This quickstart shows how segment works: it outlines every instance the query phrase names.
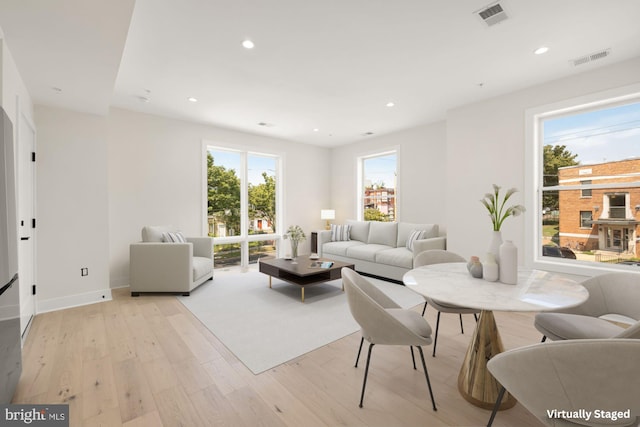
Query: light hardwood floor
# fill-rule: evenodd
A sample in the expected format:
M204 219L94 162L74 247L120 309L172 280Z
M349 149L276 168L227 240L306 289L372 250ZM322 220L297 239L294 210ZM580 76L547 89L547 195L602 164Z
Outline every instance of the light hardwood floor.
M353 367L360 337L358 332L258 375L252 373L172 295L156 295L131 298L127 289L117 289L112 301L37 315L23 349L23 371L13 403L70 404L70 426L300 426L485 426L491 413L467 403L456 390L457 374L475 323L471 315L464 316L465 334L460 334L457 315L442 314L436 358L431 357L431 346L424 349L438 410L433 412L422 368L413 371L408 347L374 347L363 409L358 404L364 369L364 353L358 369ZM533 326L533 315L529 313L495 313L506 349L539 342L540 336ZM542 426L527 410L518 403L514 408L499 413L493 426ZM427 309L426 317L435 330L435 311Z

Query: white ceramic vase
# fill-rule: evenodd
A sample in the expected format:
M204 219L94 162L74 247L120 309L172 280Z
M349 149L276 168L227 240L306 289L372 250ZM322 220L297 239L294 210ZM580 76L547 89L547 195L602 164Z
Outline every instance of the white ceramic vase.
M499 277L501 283L516 285L517 281L517 249L513 242L507 239L500 247Z
M500 263L500 255L499 253L500 247L503 242L502 238L501 231L493 231L492 239L487 252L493 254L495 261L499 266Z
M499 277L499 268L497 263L496 263L494 255L491 253L487 253L485 261L483 265L483 275L484 279L488 281L493 282L497 281Z

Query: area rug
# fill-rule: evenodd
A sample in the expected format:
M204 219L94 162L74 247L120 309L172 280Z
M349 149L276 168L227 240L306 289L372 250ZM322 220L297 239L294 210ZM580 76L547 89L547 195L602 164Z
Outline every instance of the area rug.
M268 285L268 276L258 272L216 274L213 281L207 282L193 291L189 297L179 297L180 301L232 352L255 374L265 371L357 331L359 327L351 315L345 294L341 289L341 279L305 287L305 303L301 302L299 287L274 278L270 289ZM369 279L402 307L409 308L424 302L423 298L404 286L376 279Z

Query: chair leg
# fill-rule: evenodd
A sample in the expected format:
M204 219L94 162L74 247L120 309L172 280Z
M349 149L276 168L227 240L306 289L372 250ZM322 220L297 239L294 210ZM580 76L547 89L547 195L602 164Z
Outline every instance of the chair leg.
M429 377L423 352L422 347L418 345L418 349L420 354L423 367L431 399L434 412L438 410L437 409L435 402Z
M437 341L438 337L439 325L441 312L439 311L438 310L436 326L435 337L434 341L432 357L435 357L436 351Z
M356 361L354 367L358 367L359 358L360 356L363 344L364 339L362 336L360 343L359 349L357 355Z
M413 367L415 371L417 369L415 361L413 346L410 346L411 354L413 363Z
M368 351L366 366L365 370L363 383L361 395L361 398L359 406L361 409L363 406L363 402L367 379L370 362L371 355L374 344L370 343Z
M541 343L545 342L547 338L546 335L543 335L541 342Z
M425 314L428 303L425 300L424 308L423 306L422 316L424 316L424 314Z
M459 312L459 320L461 329L461 333L464 334L463 323L462 316Z
M505 393L506 389L502 386L498 396L495 404L490 417L487 427L491 427L500 405Z

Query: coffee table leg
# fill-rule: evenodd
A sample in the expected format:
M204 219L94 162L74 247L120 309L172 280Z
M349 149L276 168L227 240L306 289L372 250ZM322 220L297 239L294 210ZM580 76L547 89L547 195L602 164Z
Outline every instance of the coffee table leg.
M301 287L301 301L304 302L304 287Z
M269 278L269 288L272 288L272 276L268 276Z
M487 362L494 356L504 351L503 346L492 311L482 310L460 371L458 379L458 389L462 396L469 402L477 406L487 409L492 409L497 399L501 386L487 369ZM511 408L515 405L516 399L507 392L501 403L500 410Z

